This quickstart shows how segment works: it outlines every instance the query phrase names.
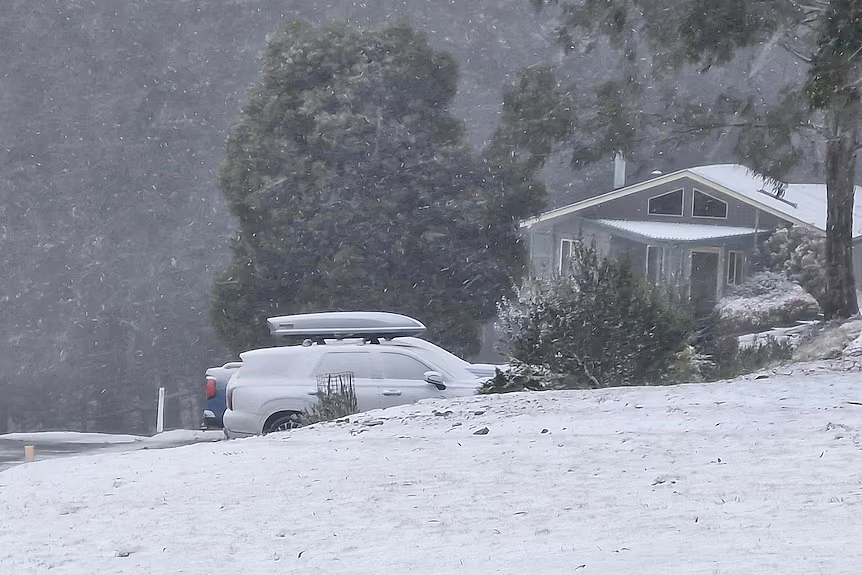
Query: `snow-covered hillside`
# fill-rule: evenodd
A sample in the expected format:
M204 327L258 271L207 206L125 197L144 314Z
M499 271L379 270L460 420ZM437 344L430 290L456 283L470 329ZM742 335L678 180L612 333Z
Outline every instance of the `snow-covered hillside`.
M412 406L357 416L353 422L318 426L283 435L154 451L89 456L27 464L0 474L0 574L170 574L251 575L279 573L326 574L640 574L856 574L862 561L862 374L798 370L794 373L715 384L484 397Z

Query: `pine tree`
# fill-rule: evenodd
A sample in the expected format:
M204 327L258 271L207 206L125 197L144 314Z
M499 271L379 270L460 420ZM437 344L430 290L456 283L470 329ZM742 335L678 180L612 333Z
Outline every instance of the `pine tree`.
M628 260L603 259L593 247L576 241L573 247L570 271L554 277L527 280L513 298L505 300L500 308L498 321L505 333L511 356L516 362L565 377L552 383L553 387L599 387L658 382L668 372L678 352L682 351L693 328L692 313L667 286L653 284L636 272ZM496 383L506 388L511 379L500 376Z
M591 161L615 151L635 155L639 146L674 143L711 132L738 130L736 152L740 160L763 176L780 195L783 180L816 147L824 152L827 193L826 266L827 284L823 311L828 318L843 318L859 313L852 266L852 218L856 160L862 141L862 109L859 90L862 86L862 7L856 0L777 0L758 2L734 0L531 0L539 8L552 4L560 7L559 39L568 52L589 52L602 37L620 53L620 66L610 71L613 77L591 94L597 111L590 122L582 122L573 139L588 142L587 152L574 160ZM722 92L714 103L682 101L677 90L681 70L693 65L703 75L755 50L782 49L807 70L763 97ZM647 89L653 93L662 89L664 110L645 110L642 96Z
M524 267L523 250L517 236L517 221L533 202L524 196L543 192L503 167L476 159L465 142L462 125L449 111L459 78L453 58L430 47L426 38L403 23L369 31L357 31L344 24L317 29L297 22L270 40L263 59L261 81L253 88L227 143L227 156L220 173L220 185L239 223L232 266L216 279L212 317L222 340L236 351L268 343L264 318L279 314L335 310L384 310L410 314L427 323L432 337L457 353L474 352L481 324L495 316L496 304L519 278ZM521 185L507 196L503 183L515 180Z

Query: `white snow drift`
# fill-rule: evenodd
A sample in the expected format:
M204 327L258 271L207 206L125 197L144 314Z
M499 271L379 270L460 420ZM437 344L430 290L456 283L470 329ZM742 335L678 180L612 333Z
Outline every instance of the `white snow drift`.
M4 574L173 574L250 575L279 573L554 574L857 574L862 563L862 404L862 375L820 371L714 384L483 397L410 406L358 416L349 423L321 425L284 435L153 451L87 456L25 465L0 473L0 570Z
M181 430L171 430L152 436L147 436L59 431L0 434L0 441L11 441L25 443L60 445L114 445L139 444L148 446L177 445L192 443L219 441L224 437L221 431Z

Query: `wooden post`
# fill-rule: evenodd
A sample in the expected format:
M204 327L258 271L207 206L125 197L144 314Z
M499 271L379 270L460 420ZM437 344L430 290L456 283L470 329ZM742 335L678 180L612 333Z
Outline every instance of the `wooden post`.
M164 414L165 392L165 388L160 386L158 394L158 407L156 429L156 434L164 432Z
M31 462L35 461L35 447L32 445L27 445L24 447L25 457L25 462Z

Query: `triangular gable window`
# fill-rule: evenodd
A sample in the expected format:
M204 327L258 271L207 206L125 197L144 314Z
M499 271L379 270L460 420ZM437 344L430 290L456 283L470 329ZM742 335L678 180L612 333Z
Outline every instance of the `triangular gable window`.
M727 216L728 204L721 200L695 189L693 195L692 217L725 219Z
M650 198L648 204L648 213L651 215L658 215L683 216L683 190L681 189Z

